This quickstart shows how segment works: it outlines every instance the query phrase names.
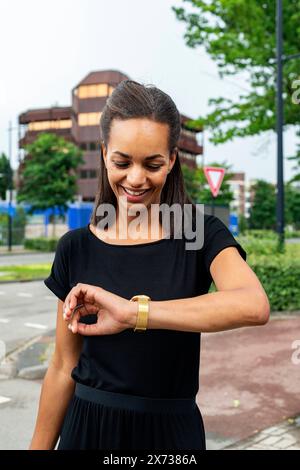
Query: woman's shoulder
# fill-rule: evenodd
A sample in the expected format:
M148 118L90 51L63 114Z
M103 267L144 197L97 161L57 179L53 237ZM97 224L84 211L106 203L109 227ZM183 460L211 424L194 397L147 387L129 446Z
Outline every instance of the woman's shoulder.
M202 236L206 236L208 234L217 230L221 227L223 228L224 224L219 218L213 215L205 213L201 210L194 213L191 219L191 226L187 224L188 229L191 230L191 233L198 236L202 233Z
M71 245L75 245L79 243L86 237L87 232L87 228L86 226L74 229L70 229L66 232L59 238L57 246L62 249L70 247Z

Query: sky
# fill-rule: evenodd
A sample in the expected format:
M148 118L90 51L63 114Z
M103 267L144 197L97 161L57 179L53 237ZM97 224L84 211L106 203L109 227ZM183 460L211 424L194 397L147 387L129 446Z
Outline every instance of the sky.
M244 77L219 78L216 65L202 48L191 49L184 44L185 25L177 20L170 6L187 6L182 0L59 0L1 0L0 5L1 26L0 31L1 72L0 77L0 152L8 153L8 126L10 120L14 128L12 135L12 165L17 168L17 129L18 115L28 109L56 106L71 105L71 89L91 71L110 69L121 71L136 81L154 84L170 95L181 112L193 118L203 115L209 111L208 100L213 97L237 98L247 84ZM204 164L217 162L231 165L231 171L246 173L246 179L263 178L272 182L276 182L276 135L272 132L249 138L239 139L216 146L209 141L210 134L204 131ZM295 131L291 129L286 131L284 137L285 158L294 154L296 147ZM292 162L284 160L284 176L287 181L294 174Z

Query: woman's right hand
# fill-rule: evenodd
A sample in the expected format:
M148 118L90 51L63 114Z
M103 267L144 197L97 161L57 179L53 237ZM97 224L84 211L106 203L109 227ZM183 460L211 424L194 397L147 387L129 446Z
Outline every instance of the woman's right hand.
M137 315L136 308L133 303L128 300L110 292L98 286L79 283L73 287L67 296L64 303L64 319L70 322L72 333L79 333L85 335L97 335L116 334L128 328L133 328L135 324ZM97 314L97 322L89 325L79 322L80 318L90 314Z

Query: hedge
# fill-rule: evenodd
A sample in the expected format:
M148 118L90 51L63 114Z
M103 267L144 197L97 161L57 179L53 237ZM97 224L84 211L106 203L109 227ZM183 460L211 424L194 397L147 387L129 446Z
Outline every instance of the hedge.
M46 252L52 252L56 250L56 248L58 240L57 238L53 238L39 237L40 238L29 239L25 239L24 244L24 248L28 249L41 251Z
M272 258L264 257L259 257L253 260L250 259L248 263L258 277L264 288L268 296L272 311L281 311L286 310L291 311L296 310L300 310L300 259L291 259L277 256Z
M286 244L286 248L284 253L277 253L277 240L265 239L257 239L253 237L237 237L238 240L247 252L247 262L256 274L263 286L268 296L272 311L279 311L288 310L286 311L300 310L300 244Z

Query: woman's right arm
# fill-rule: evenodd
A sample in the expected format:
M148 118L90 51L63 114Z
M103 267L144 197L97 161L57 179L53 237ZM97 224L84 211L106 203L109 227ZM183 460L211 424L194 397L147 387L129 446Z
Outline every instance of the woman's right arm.
M74 335L68 328L68 323L63 318L63 302L58 299L56 330L56 335L55 350L52 357L42 385L37 418L33 436L30 445L29 450L53 450L59 437L60 431L67 408L74 391L75 383L71 376L71 371L77 364L82 347L83 337L80 335Z

